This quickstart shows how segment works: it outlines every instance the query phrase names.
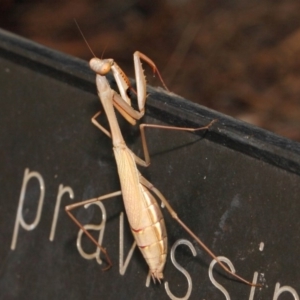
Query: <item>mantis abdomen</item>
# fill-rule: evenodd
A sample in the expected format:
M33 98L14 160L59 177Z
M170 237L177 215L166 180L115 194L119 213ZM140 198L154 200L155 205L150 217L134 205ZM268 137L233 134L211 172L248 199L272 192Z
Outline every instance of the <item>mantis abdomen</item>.
M157 279L159 282L163 277L163 271L166 260L167 252L167 236L165 224L161 210L154 197L147 188L140 183L140 175L137 169L131 166L136 164L134 158L131 152L126 146L122 147L114 147L114 153L117 164L119 174L122 193L124 200L124 204L130 227L137 244L149 267L153 280Z

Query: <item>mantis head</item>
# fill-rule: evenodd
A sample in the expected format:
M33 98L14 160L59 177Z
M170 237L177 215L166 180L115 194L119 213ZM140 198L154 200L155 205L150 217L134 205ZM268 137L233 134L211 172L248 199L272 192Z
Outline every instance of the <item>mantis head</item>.
M114 60L112 59L100 59L96 57L93 57L89 62L90 68L96 73L103 76L107 74L111 69L114 63Z

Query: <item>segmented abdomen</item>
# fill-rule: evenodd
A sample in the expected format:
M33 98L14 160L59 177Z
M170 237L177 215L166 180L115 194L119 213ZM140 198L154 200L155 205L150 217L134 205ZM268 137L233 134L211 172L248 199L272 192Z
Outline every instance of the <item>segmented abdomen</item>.
M167 252L167 236L165 224L161 211L156 201L150 192L146 188L142 186L144 197L145 205L142 210L141 213L142 216L141 221L139 228L131 228L133 234L137 243L137 244L149 266L152 277L159 280L163 278L163 271L166 260Z
M152 277L159 280L163 278L163 269L166 261L167 247L167 237L165 223L160 209L153 195L149 192L147 188L140 184L139 179L139 174L132 154L127 147L115 147L114 152L117 164L125 209L131 229L138 246L142 253L150 269Z

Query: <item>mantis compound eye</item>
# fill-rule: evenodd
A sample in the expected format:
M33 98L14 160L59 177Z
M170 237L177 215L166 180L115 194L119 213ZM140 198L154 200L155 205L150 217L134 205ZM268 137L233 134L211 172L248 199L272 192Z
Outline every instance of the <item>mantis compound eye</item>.
M111 67L111 63L109 62L102 62L101 67L100 65L99 71L98 71L100 75L105 75L110 71Z

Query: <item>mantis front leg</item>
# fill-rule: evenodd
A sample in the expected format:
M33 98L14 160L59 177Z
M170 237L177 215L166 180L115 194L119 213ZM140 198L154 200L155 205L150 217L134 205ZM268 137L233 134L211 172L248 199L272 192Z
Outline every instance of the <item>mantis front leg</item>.
M152 69L153 73L157 74L161 82L166 90L168 90L157 67L153 61L147 56L139 51L135 51L133 55L134 59L134 66L136 83L136 87L137 91L136 90L139 111L144 115L144 111L146 100L146 81L141 61L142 60L148 64ZM112 71L120 92L122 100L131 106L131 102L127 94L128 87L133 90L130 84L130 82L128 78L121 68L114 62L111 68Z

